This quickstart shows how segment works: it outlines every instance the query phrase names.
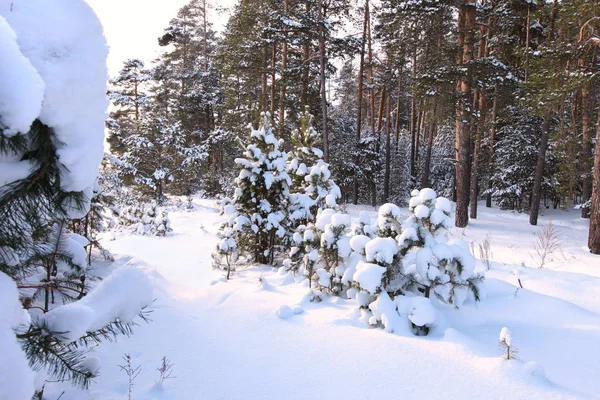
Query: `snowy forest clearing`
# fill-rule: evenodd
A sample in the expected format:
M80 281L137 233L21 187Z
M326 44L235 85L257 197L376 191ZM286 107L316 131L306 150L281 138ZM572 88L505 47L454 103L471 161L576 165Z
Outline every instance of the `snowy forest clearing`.
M127 399L127 377L119 368L124 354L131 354L133 366L143 366L133 388L132 399L303 399L316 398L353 399L392 398L402 392L404 398L538 398L542 399L597 398L600 388L596 375L600 365L600 272L585 247L587 222L578 218L578 213L549 210L537 228L524 223L527 216L482 207L480 219L473 221L466 230L453 229L452 233L476 244L474 254L479 258L478 244L489 237L493 262L484 282L485 296L480 303L464 305L460 310L443 309L445 319L425 337L403 336L368 327L354 301L328 296L319 304L306 300L307 286L282 270L254 267L239 270L230 281L223 280L223 271L212 270L210 254L217 242L216 233L221 218L213 201L197 199L195 212L170 212L174 232L165 238L120 234L112 241L109 233L102 243L119 257L118 264L134 258L151 271L155 284L152 322L136 328L134 336L100 346L95 353L102 361L101 373L86 393L70 388L48 385L46 392L49 399L67 389L62 399ZM551 217L564 243L544 269L537 268L533 249L536 238L534 232L542 229ZM514 345L519 351L516 361L505 361L498 346L498 335L504 325L512 331ZM156 370L163 355L174 363L174 377L159 389L155 383L159 375ZM348 211L356 222L360 208L350 207ZM519 277L524 288L517 290ZM368 209L373 220L377 212Z

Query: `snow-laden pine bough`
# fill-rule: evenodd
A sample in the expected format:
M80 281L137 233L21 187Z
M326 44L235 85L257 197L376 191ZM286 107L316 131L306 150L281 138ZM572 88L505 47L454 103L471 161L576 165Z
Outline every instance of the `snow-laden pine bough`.
M101 24L89 5L81 0L30 1L22 2L0 0L0 58L3 64L0 79L0 399L29 400L34 394L41 399L46 381L65 381L85 387L98 372L98 364L88 356L89 349L118 334L129 334L135 318L152 300L152 284L141 270L127 268L114 273L93 287L88 276L90 258L85 249L95 240L89 229L98 229L96 215L90 219L98 200L94 186L104 151L105 114L108 104L106 97L106 60L108 51Z

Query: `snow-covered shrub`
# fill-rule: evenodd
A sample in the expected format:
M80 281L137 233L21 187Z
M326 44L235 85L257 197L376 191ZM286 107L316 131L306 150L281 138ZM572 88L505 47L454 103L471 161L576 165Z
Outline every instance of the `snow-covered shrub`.
M236 222L238 215L232 202L228 197L220 201L220 213L226 217L226 221L222 224L218 234L219 241L212 255L213 261L213 268L223 269L227 272L226 279L230 279L231 271L235 269L235 265L238 260L239 256L236 239L236 233L240 227Z
M462 240L455 240L449 241L443 234L453 223L451 216L451 202L443 197L438 198L432 189L423 189L419 192L413 191L409 207L410 216L403 222L403 230L398 239L400 251L403 256L402 265L403 273L410 278L409 287L424 293L425 297L429 297L433 292L438 298L447 303L459 306L470 296L475 300L480 300L479 286L484 277L475 272L475 259L471 253L468 244Z
M517 354L518 354L518 350L514 347L512 339L512 332L506 327L502 327L499 337L499 346L507 360L515 359Z
M293 243L289 253L290 260L289 269L295 272L300 271L303 275L307 277L310 288L315 278L316 266L319 259L320 237L320 233L313 223L306 226L302 225L296 229L292 237Z
M361 211L359 215L359 224L355 228L352 235L364 235L368 236L372 238L376 236L376 230L372 224L371 219L369 215L366 211Z
M120 222L132 232L139 235L152 236L165 236L172 231L168 214L166 210L158 206L157 201L153 201L145 204L134 204L123 208L120 217Z
M445 198L438 198L432 189L413 190L409 206L409 216L399 223L400 210L392 204L387 204L381 207L378 220L379 236L372 239L362 235L356 236L351 241L352 248L357 252L363 249L364 259L358 261L352 279L356 289L353 293L362 308L366 298L374 298L379 302L369 309L390 309L390 304L384 299L389 298L397 305L403 296L425 297L426 300L411 300L410 304L405 305L406 321L416 334L426 334L435 321L435 313L430 299L434 298L439 301L459 307L470 297L477 302L480 298L480 285L484 277L475 271L475 260L470 251L467 243L461 240L448 240L445 234L447 228L452 226L451 203ZM375 324L381 323L389 328L374 312ZM391 321L389 315L386 320Z
M349 215L340 213L335 213L335 210L329 209L324 209L318 217L316 225L321 231L319 256L320 254L321 267L317 271L320 286L327 287L335 293L339 293L343 289L342 280L351 251L350 242L350 237L347 235L350 231L351 220Z
M402 227L402 214L400 209L397 205L390 203L382 205L379 209L377 222L378 228L377 235L381 237L395 237L401 233Z

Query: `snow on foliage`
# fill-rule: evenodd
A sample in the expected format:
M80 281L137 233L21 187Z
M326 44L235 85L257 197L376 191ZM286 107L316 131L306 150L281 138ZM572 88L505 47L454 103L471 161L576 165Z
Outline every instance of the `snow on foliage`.
M262 113L262 126L257 130L251 130L250 141L244 153L244 158L238 158L234 161L241 169L238 177L235 182L235 192L232 200L223 206L222 212L229 214L228 220L221 228L221 241L213 257L216 267L223 266L221 260L233 251L239 252L252 261L264 264L272 264L277 253L281 251L290 234L287 222L291 180L286 170L288 155L280 150L284 140L276 139L271 129L269 113ZM230 262L236 262L229 259L226 262L230 271Z
M14 329L24 322L23 319L25 313L19 301L19 295L16 284L12 279L2 272L0 272L0 353L2 357L0 364L0 399L25 400L30 400L34 393L34 374L28 365L28 361L16 338Z
M415 334L426 334L435 323L435 301L441 301L458 307L469 299L480 300L480 288L483 276L475 272L475 260L470 252L468 244L461 240L450 240L444 235L446 228L452 226L451 204L446 198L437 198L435 191L427 189L413 191L409 206L409 215L401 222L399 208L392 204L386 204L380 208L378 221L380 237L371 239L362 235L356 235L350 242L356 255L364 256L364 260L359 261L352 278L356 287L361 291L354 292L360 305L364 307L364 291L374 297L377 302L381 296L387 297L391 295L396 296L394 300L399 301L405 295L412 296L410 301L403 309L407 324L413 324ZM390 329L378 314L373 316L372 324L381 323L388 329ZM375 309L380 309L381 305L376 302Z
M15 53L14 45L6 56L19 63L10 65L10 71L19 68L19 74L27 74L27 84L15 90L18 80L12 81L12 91L24 95L23 88L32 95L24 105L20 123L12 127L21 130L31 117L38 117L45 124L53 128L56 135L59 161L64 167L61 178L61 187L66 191L91 191L104 150L104 123L108 102L106 95L107 70L106 63L108 49L101 24L89 5L84 1L65 0L53 1L39 0L20 2L1 0L0 13L6 20L16 35L21 52L28 62ZM39 115L33 115L39 104L39 91L44 88L42 108ZM7 65L7 59L3 53L3 65ZM8 44L3 38L3 48ZM6 25L2 29L6 34Z
M86 296L82 299L56 308L41 316L40 324L44 326L49 331L66 343L72 343L87 333L98 330L115 321L127 324L131 323L141 310L152 303L153 284L143 270L136 268L122 268L115 271L100 283Z
M3 65L3 69L0 75L0 124L6 127L4 134L8 136L21 132L27 132L32 122L39 116L42 106L45 85L37 70L32 65L29 59L22 54L17 42L16 34L3 17L0 16L0 53Z

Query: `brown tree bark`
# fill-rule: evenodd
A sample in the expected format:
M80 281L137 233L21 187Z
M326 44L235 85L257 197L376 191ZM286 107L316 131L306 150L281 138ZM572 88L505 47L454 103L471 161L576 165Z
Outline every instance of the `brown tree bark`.
M456 188L456 206L455 225L458 227L466 227L468 224L468 211L470 176L470 147L471 115L470 111L472 107L471 82L472 73L470 63L473 59L476 0L465 0L460 8L459 14L463 15L464 23L462 64L466 66L466 74L460 79L459 104L459 110L456 137L457 135L458 148L456 164L456 176L455 180Z
M385 129L386 139L386 147L385 151L386 157L385 165L384 186L384 203L388 202L390 190L391 160L391 125L390 118L391 112L390 110L391 96L387 96L386 115L386 125Z
M414 80L416 76L416 49L413 53L412 64L413 90L412 88L411 98L412 96L411 102L410 121L409 128L411 140L410 157L410 174L413 180L416 178L416 156L416 114L416 99L414 87Z
M275 114L275 105L276 87L275 89L276 81L276 73L275 69L276 67L276 63L277 45L274 43L272 47L271 70L271 100L270 105L271 123L274 124Z
M581 156L582 160L582 203L586 203L591 197L592 187L591 164L591 130L590 121L591 107L590 92L591 86L589 82L582 89L582 152ZM581 218L590 218L590 212L589 208L581 208Z
M329 152L328 131L327 126L328 122L327 111L326 73L326 54L323 21L323 0L318 0L318 7L319 31L320 68L320 85L321 97L322 119L323 154L325 162L329 162Z
M495 144L496 129L497 115L497 105L499 93L497 87L494 92L494 97L492 109L491 124L490 134L489 141L490 152L489 169L491 175L494 172ZM492 205L492 198L489 192L486 199L486 207L491 209Z
M427 140L427 145L425 158L424 169L422 177L421 186L423 188L429 187L430 183L429 182L431 158L434 137L437 133L437 112L438 96L437 91L434 97L434 101L432 113L432 118L431 125L429 129Z
M536 167L534 181L534 185L531 198L531 202L530 217L529 221L531 225L537 225L541 195L541 185L545 164L545 159L548 142L551 115L546 115L542 127L542 136L540 141L537 164Z
M288 48L287 37L283 40L282 51L282 56L281 60L282 64L281 69L281 77L279 106L279 123L280 135L283 135L283 131L285 112L286 83L286 76L287 62ZM284 0L284 14L287 16L289 12L289 4L288 0Z
M590 224L588 242L588 246L591 253L600 255L600 151L596 151L594 158L593 181L592 200L590 218ZM600 149L600 112L598 112L598 117L596 129L596 149Z
M357 102L357 121L356 136L357 154L354 161L357 167L359 162L358 148L361 139L362 121L363 86L364 74L364 67L365 49L367 29L367 23L369 12L369 0L365 0L365 6L363 26L363 31L361 47L360 58L358 81ZM359 184L359 178L355 169L353 193L353 204L358 204Z
M303 109L308 105L308 94L309 80L310 58L310 43L308 40L303 43L302 47L303 55L303 60L304 68L302 76L301 101ZM310 12L311 8L311 2L307 1L306 4L306 8L307 16Z
M395 131L395 140L396 146L395 151L397 152L399 149L399 140L401 113L401 97L399 92L396 106L396 110Z
M483 132L487 111L485 93L484 89L475 88L474 106L477 116L475 130L475 135L472 161L470 191L470 218L477 219L478 205L479 183L479 159L481 151L481 145ZM479 40L477 57L480 59L484 57L486 53L486 49L487 45L485 28L480 25L479 32Z

